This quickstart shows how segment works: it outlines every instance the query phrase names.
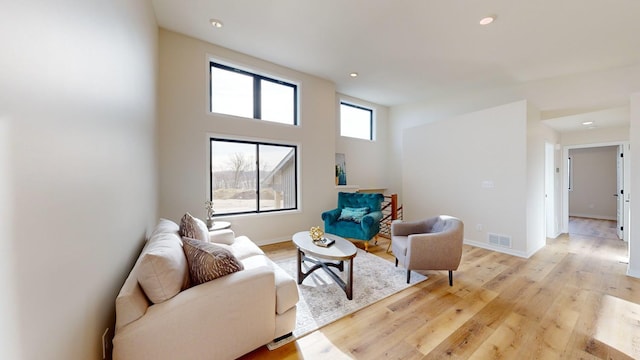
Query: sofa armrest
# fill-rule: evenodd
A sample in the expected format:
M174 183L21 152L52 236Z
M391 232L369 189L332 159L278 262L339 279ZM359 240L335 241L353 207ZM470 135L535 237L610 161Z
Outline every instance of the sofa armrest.
M225 229L223 230L219 230L209 231L209 242L223 244L232 245L235 240L235 233L230 229Z
M337 208L323 212L321 216L323 221L327 224L331 224L335 223L338 219L340 215L341 211L341 209Z
M273 268L268 265L255 268L243 270L185 290L169 300L149 307L144 316L122 328L114 337L114 360L123 359L152 359L209 358L214 354L220 358L235 358L272 340L275 332L275 280Z
M367 214L362 218L361 223L362 226L368 228L372 226L376 223L379 223L382 219L383 215L381 211L374 211Z

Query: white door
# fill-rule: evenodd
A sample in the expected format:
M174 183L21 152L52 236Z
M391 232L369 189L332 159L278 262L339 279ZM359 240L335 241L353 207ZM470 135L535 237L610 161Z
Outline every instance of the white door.
M617 234L620 239L623 239L623 235L624 227L624 183L624 148L623 144L618 146L617 167L617 187L616 194L613 195L617 197L617 205L616 209L617 215Z

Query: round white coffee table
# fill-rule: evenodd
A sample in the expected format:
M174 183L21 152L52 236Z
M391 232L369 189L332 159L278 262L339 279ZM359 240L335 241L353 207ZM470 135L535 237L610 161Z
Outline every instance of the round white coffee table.
M297 261L297 276L298 284L302 283L304 279L316 270L322 268L345 292L349 300L352 300L353 280L353 259L357 253L357 249L355 245L349 241L339 236L325 233L324 237L334 240L334 244L328 247L319 246L314 244L307 230L293 235L293 241L298 250ZM347 282L343 281L330 267L336 268L342 272L344 268L345 261L347 264ZM314 264L306 273L302 271L302 264L305 260ZM338 261L338 263L330 262L331 261ZM322 260L330 260L328 262Z

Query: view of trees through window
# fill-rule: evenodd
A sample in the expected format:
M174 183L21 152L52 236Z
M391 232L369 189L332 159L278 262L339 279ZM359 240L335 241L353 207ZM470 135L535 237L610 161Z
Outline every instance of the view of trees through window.
M216 215L297 209L297 189L296 174L297 150L296 146L289 145L211 138L211 192Z

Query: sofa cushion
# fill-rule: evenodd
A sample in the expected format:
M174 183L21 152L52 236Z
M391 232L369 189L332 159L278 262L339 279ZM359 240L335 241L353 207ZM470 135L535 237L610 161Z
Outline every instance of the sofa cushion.
M150 239L154 237L156 235L162 233L178 233L179 231L179 227L176 223L172 221L167 219L161 218L151 234Z
M244 236L238 236L231 245L221 244L216 244L227 249L232 252L237 259L242 260L251 256L258 255L264 255L264 252L252 241L248 237Z
M182 249L180 238L177 234L165 233L159 233L152 237L144 250L138 266L137 277L139 283L149 300L155 303L160 303L169 299L176 295L182 290L188 287L189 283L189 276L186 258Z
M243 264L228 250L219 245L184 237L183 240L183 249L187 259L192 285L195 286L244 269Z
M222 230L209 231L209 241L213 243L232 245L234 243L235 237L233 230L229 229Z
M194 217L189 213L187 213L182 217L179 229L180 229L180 236L199 240L207 242L209 239L209 234L208 229L205 223L201 220Z
M142 317L149 306L149 301L138 281L134 270L128 276L116 299L116 331L122 327Z

